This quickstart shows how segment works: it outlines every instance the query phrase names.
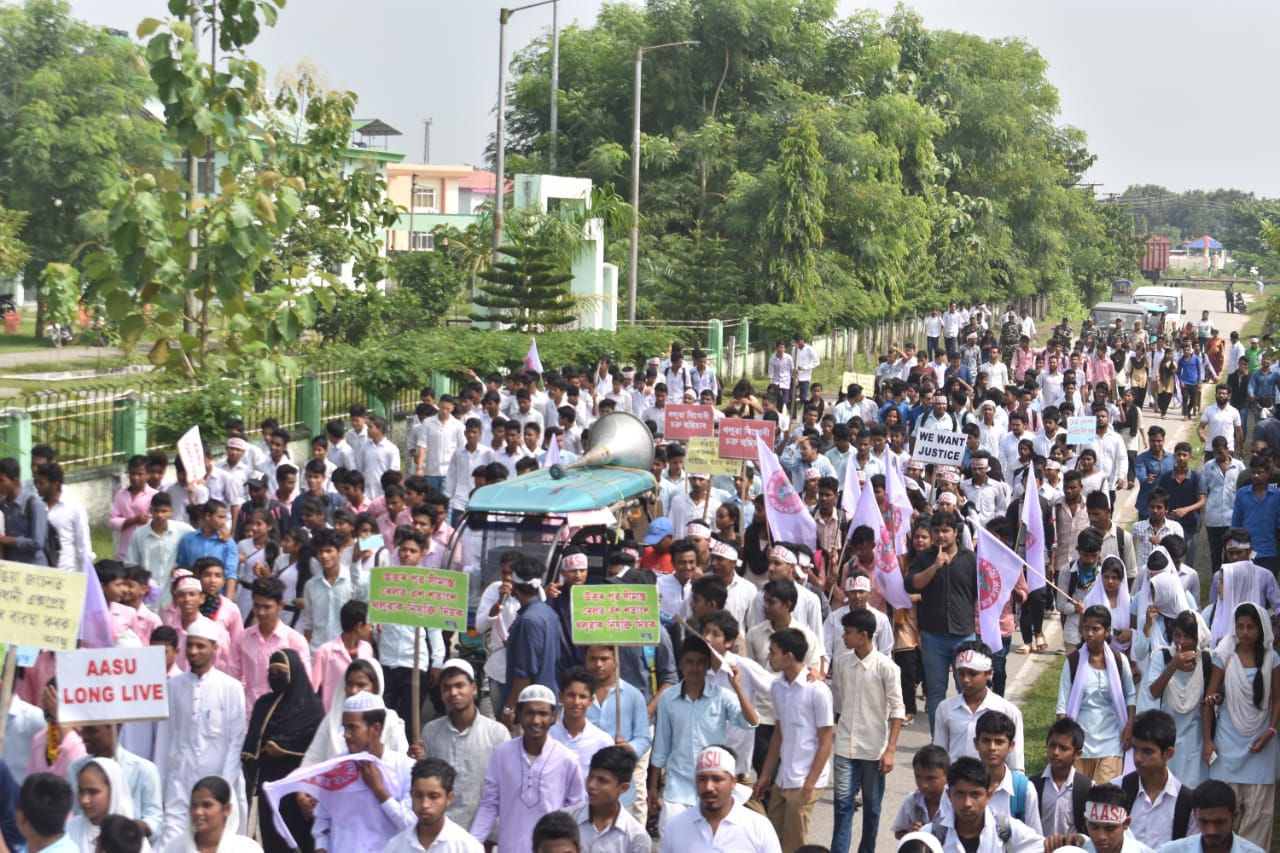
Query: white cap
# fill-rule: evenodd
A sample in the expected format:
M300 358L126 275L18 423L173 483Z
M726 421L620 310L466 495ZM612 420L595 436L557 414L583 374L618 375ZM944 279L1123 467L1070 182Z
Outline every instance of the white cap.
M218 625L208 618L202 616L194 620L192 624L185 630L188 637L198 637L216 643L220 640Z
M529 702L544 702L555 707L557 703L556 696L550 689L543 685L539 684L531 684L522 690L518 698L518 704Z
M460 658L452 658L445 661L441 669L441 673L454 669L458 670L466 674L471 681L475 682L475 675L474 670L471 664L465 660Z
M342 709L344 713L352 712L359 713L370 711L385 710L386 706L382 696L376 693L360 691L344 699Z

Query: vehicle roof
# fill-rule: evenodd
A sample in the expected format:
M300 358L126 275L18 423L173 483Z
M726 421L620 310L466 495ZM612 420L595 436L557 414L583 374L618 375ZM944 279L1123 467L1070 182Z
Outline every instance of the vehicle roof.
M1152 311L1165 311L1165 306L1148 305L1144 303L1130 302L1116 302L1111 301L1096 303L1090 311L1102 311L1116 313L1148 313Z
M548 469L537 470L506 481L489 485L476 490L468 503L468 511L483 511L540 514L547 513L563 514L603 508L653 489L656 482L648 470L612 467L569 468L562 479L554 479Z
M1165 296L1182 296L1181 288L1164 286L1157 286L1151 285L1138 287L1134 292L1135 298L1140 295Z

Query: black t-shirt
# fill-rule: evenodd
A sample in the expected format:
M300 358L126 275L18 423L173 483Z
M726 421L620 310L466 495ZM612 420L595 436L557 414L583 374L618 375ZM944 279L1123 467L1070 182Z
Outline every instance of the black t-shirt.
M977 853L981 838L980 836L970 838L966 838L956 835L966 853Z
M921 593L918 609L919 624L931 632L951 636L967 636L975 632L975 613L977 589L977 566L974 552L961 549L949 564L939 569L930 582L921 588L915 586L916 576L930 567L937 557L937 547L926 550L918 555L909 568L906 583L907 591Z

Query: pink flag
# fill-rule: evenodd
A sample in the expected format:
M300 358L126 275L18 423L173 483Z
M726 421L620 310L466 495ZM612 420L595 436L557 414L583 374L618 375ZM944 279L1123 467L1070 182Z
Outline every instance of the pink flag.
M560 463L560 449L557 436L553 434L550 439L545 458L545 467L547 468Z
M544 370L539 356L535 338L531 338L531 343L526 355L524 362L524 366L527 371L532 371L541 374Z
M1033 473L1028 470L1020 520L1025 528L1025 561L1027 565L1026 579L1029 592L1044 588L1046 584L1045 569L1045 550L1043 517L1038 494L1035 488L1035 478Z
M817 540L816 523L792 485L790 478L782 468L776 455L764 442L757 438L757 453L766 507L766 515L770 532L776 542L792 542L816 549Z
M858 505L861 490L858 479L858 470L856 464L856 453L850 453L846 463L841 501L841 507L847 515L851 515Z
M111 614L95 569L86 552L82 559L82 570L87 578L83 611L79 631L79 638L83 646L89 648L110 648L114 646L115 640Z
M857 506L849 525L850 536L858 526L869 526L876 534L876 543L874 563L875 571L874 584L889 604L896 608L907 609L913 605L906 590L892 539L876 501L873 489L869 485L861 491Z
M984 528L978 528L976 554L977 564L977 594L981 640L995 651L1003 647L999 623L1001 614L1022 572L1023 560Z
M894 538L895 549L900 553L905 553L910 535L911 521L914 511L907 492L905 478L901 461L893 452L887 452L886 457L887 464L886 477L886 500L891 518L888 522Z

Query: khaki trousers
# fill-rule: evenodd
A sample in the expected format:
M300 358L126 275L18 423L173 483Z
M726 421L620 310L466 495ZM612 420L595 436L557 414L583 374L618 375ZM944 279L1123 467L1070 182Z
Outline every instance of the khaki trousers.
M767 815L779 838L783 851L794 851L805 845L808 827L814 805L820 797L821 791L816 788L808 798L804 797L802 788L781 788L775 784L771 788L767 811Z

